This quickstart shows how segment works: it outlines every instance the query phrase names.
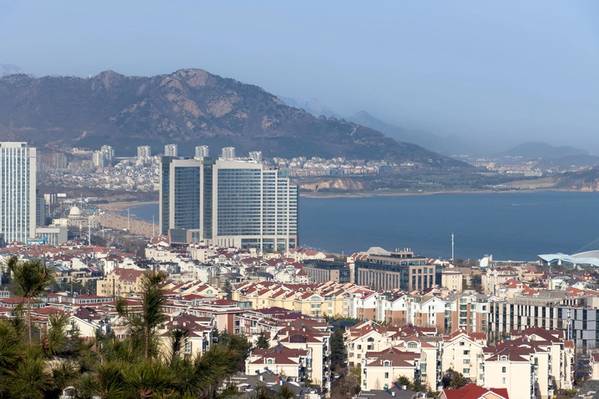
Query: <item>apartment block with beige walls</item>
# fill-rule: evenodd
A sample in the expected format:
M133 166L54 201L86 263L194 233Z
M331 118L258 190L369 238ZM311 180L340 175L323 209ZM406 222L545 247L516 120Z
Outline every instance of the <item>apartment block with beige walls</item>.
M97 295L102 296L126 296L132 294L142 292L142 283L144 272L143 270L132 269L116 268L102 279L97 281L96 286Z
M486 344L486 339L484 335L469 334L460 331L448 336L444 337L442 342L441 367L442 372L452 369L460 373L465 377L470 379L473 383L481 384L484 378L483 369L483 364L484 360L483 355L483 350Z

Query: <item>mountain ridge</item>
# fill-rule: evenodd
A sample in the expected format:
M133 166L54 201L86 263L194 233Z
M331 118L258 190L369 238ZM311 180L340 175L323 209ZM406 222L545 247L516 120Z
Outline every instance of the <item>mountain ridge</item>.
M157 149L164 144L174 142L181 144L184 153L191 153L192 144L207 144L213 146L233 145L244 151L263 149L266 156L318 156L329 158L340 156L356 159L384 159L402 162L412 162L425 167L442 168L470 168L468 164L435 153L413 144L396 141L373 129L337 118L316 117L301 109L288 106L279 98L257 86L218 76L197 68L188 68L165 74L150 76L128 76L109 70L87 78L68 76L46 76L38 78L23 74L10 75L0 78L0 130L3 139L26 140L36 145L97 147L102 144L113 144L118 151L132 151L136 145L149 144Z

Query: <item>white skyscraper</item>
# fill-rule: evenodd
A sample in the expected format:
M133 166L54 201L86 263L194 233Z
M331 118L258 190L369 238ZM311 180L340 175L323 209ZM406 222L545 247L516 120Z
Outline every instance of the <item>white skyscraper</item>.
M142 146L138 146L137 149L137 160L140 161L144 161L150 158L151 156L151 147L146 145Z
M28 239L35 239L36 209L36 149L28 146L25 142L0 142L0 233L6 243L15 242L26 243Z
M223 147L221 151L221 157L226 160L231 160L235 158L236 156L236 154L235 147Z
M164 155L166 156L177 157L178 155L178 148L177 144L168 144L164 146Z
M196 146L195 149L195 158L205 158L209 157L209 147L206 145L202 145L200 146Z
M103 156L106 163L111 164L114 158L114 150L112 146L107 145L103 145L100 150Z

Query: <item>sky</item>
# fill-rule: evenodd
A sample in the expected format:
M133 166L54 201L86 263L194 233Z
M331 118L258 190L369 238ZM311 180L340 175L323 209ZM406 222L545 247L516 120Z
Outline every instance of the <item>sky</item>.
M67 75L88 76L109 69L125 74L148 75L167 73L183 68L196 67L223 76L258 85L275 94L298 99L315 99L343 116L364 110L390 123L445 135L456 135L493 148L531 141L576 145L599 155L599 1L507 0L486 1L474 0L431 1L423 0L361 1L342 0L312 1L139 1L34 1L0 0L0 64L12 64L33 75Z

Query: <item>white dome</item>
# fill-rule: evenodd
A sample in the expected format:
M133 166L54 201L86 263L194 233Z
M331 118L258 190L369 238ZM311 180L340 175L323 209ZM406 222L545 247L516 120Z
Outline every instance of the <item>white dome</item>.
M72 206L69 212L69 217L80 217L81 215L81 210L76 206Z

